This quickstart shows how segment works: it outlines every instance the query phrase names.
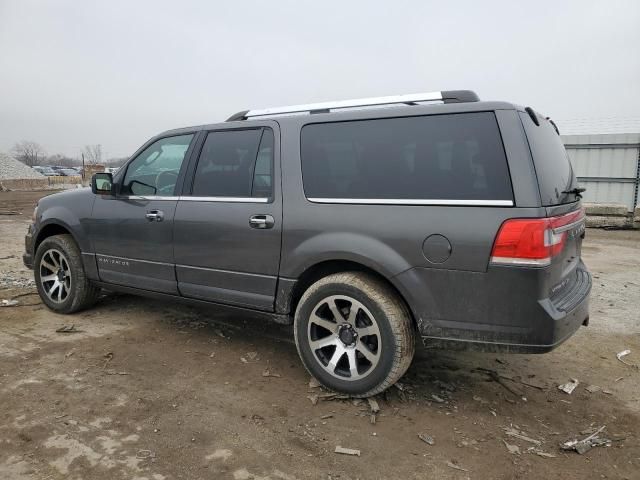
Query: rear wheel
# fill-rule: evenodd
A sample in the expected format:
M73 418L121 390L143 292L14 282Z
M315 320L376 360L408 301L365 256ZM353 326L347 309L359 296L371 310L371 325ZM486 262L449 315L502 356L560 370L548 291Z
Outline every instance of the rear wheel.
M99 295L99 288L93 285L85 275L80 252L71 235L57 235L46 238L37 248L34 264L34 273L37 289L41 299L46 306L57 313L69 314L87 308L93 304Z
M396 382L407 370L413 357L415 346L414 333L409 313L403 302L391 288L373 275L359 272L349 272L330 275L313 284L303 295L296 310L294 326L295 341L300 356L307 370L324 385L330 389L358 397L367 397L381 392Z

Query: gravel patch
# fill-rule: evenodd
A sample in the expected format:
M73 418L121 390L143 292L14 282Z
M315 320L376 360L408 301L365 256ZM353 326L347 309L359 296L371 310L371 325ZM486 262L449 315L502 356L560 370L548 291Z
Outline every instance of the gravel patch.
M26 278L23 273L10 271L8 272L0 273L0 287L5 288L24 288L35 287L35 281L31 278Z
M0 180L29 179L40 179L45 177L28 166L3 153L0 153Z

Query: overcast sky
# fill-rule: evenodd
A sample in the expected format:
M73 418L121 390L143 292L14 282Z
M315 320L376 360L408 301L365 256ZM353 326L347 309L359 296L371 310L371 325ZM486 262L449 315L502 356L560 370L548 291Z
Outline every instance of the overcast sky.
M238 110L308 102L453 89L473 89L485 100L505 100L532 106L570 129L585 123L602 125L603 129L640 125L640 1L450 1L242 1L62 1L0 0L0 152L8 150L22 138L39 142L47 152L77 156L84 144L102 144L106 157L127 156L152 135L169 128L221 121Z

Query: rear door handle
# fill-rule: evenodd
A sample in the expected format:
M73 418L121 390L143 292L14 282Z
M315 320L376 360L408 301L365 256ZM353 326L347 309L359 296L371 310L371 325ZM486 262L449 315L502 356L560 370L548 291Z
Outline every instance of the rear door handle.
M159 222L163 221L164 217L164 212L160 210L150 210L145 214L145 218L150 222L154 221Z
M273 227L275 223L273 216L269 215L252 215L249 220L249 224L252 228L261 229L269 229Z

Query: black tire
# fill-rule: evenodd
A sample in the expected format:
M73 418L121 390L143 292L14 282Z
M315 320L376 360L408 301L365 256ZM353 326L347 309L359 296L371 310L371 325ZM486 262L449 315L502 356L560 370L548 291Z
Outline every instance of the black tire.
M385 283L373 275L360 272L345 272L327 276L313 284L303 295L296 309L294 323L294 333L297 350L305 367L312 376L329 389L356 397L368 397L382 392L399 380L411 364L415 350L415 335L410 313L401 298ZM377 331L373 336L377 346L375 364L369 362L361 352L352 353L353 357L339 355L341 361L351 365L351 358L356 358L355 364L363 362L370 365L361 378L358 365L352 380L339 373L340 364L334 369L332 363L339 347L344 350L360 348L358 335L354 341L347 332L347 345L340 336L341 328L336 328L337 334L333 334L328 330L317 330L317 319L329 306L329 301L333 302L345 322L342 326L349 330L349 325L354 324L353 331L365 333L369 321L367 316L372 315L371 325L377 323ZM337 348L331 345L314 350L310 344L315 341L322 341L336 337ZM364 313L365 321L355 319L362 313L351 314L354 305L359 304L357 310ZM313 339L313 332L322 331L328 335L318 340ZM362 342L370 342L371 337L361 336ZM330 322L334 322L336 313L332 310ZM360 329L356 328L356 322L361 322ZM340 302L344 302L345 307L340 307ZM350 305L348 299L355 301ZM351 367L345 366L343 372Z
M37 289L41 299L48 308L57 313L70 314L87 308L93 305L98 297L100 289L91 283L85 274L79 249L71 235L66 234L49 237L42 241L36 251L34 263L34 275ZM42 281L42 276L51 273L47 268L41 266L42 258L49 252L59 252L63 255L65 262L68 266L69 278L66 294L61 300L56 301L48 296ZM58 289L52 296L57 297Z

